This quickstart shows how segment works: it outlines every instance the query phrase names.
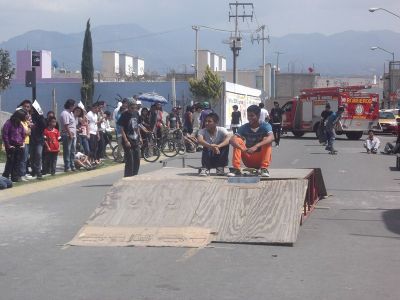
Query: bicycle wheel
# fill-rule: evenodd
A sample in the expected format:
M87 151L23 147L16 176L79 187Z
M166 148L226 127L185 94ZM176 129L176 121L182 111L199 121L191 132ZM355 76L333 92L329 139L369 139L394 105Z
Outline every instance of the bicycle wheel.
M156 144L150 144L148 145L146 145L143 149L143 157L145 161L150 162L154 162L158 160L160 156L160 151Z
M186 147L184 141L180 140L182 141L177 141L176 144L176 150L179 155L184 155L186 152Z
M173 157L177 155L178 153L176 145L176 142L172 139L167 139L161 146L161 150L163 154L167 157Z
M112 156L114 159L115 160L119 159L118 158L118 145L116 145L112 147ZM120 155L120 160L122 160L123 162L124 156L124 151L122 147Z

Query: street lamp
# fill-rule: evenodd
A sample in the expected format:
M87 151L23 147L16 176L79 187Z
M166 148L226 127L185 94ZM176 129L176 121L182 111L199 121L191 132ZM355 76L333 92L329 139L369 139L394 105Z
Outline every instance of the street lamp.
M395 16L398 18L400 18L400 15L397 14L384 8L369 8L369 11L372 13L376 11L381 10L386 11L386 12Z
M392 75L393 77L392 70L393 66L392 65L394 62L394 52L391 52L387 50L377 46L374 46L369 49L374 50L380 49L379 50L383 51L392 55L392 62L389 63L389 94L391 94L392 93L394 89L393 84L393 80ZM388 105L390 109L390 101Z
M378 49L383 51L392 55L392 60L394 63L395 58L394 57L394 52L391 52L387 50L377 46L374 46L369 49L373 50L377 50Z

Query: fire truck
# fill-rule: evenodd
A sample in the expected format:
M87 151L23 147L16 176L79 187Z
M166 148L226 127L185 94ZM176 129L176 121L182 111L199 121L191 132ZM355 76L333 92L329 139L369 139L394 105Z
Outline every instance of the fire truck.
M345 134L349 139L354 140L360 139L365 131L378 128L379 112L379 94L363 92L361 91L372 87L370 86L348 86L346 87L334 87L306 89L302 90L300 95L282 106L284 113L282 117L282 129L287 132L290 131L297 137L301 137L308 132L314 132L317 134L321 119L321 112L325 109L325 105L329 103L332 111L336 112L339 106L343 106L345 109L340 122L335 129L337 134Z

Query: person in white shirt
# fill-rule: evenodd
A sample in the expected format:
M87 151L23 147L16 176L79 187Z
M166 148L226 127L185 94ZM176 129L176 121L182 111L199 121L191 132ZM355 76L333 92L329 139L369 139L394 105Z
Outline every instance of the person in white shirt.
M264 103L259 103L259 106L261 110L260 114L260 118L259 119L260 123L263 122L268 122L269 120L269 116L268 109L267 111L264 107Z
M372 130L369 130L368 133L368 137L364 143L364 148L366 148L368 154L377 154L379 146L380 146L380 141L374 134Z
M89 158L92 164L93 163L98 163L97 159L96 161L96 156L98 148L98 142L99 138L98 133L98 117L97 113L99 108L97 103L94 103L87 115L87 117L89 125L89 136L90 134L89 141L90 149Z

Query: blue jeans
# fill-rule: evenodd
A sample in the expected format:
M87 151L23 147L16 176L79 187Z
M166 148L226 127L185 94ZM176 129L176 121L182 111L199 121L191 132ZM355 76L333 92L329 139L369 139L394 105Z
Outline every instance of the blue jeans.
M37 143L39 144L30 144L31 166L33 175L38 176L36 175L41 175L42 169L42 162L43 144L41 143Z
M27 164L29 156L29 144L25 144L21 161L20 168L20 175L21 177L26 175L27 171Z
M327 145L325 149L329 151L334 151L335 132L332 130L327 130L326 133L327 141Z
M79 135L80 140L81 150L83 149L84 154L88 156L90 151L89 146L89 141L87 136L85 136L81 135L80 137Z
M64 167L64 171L69 170L74 170L75 168L74 164L75 154L76 137L75 137L71 139L67 135L63 134L62 137L63 153Z

